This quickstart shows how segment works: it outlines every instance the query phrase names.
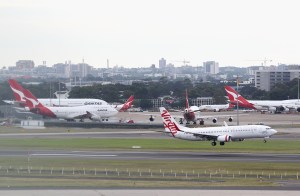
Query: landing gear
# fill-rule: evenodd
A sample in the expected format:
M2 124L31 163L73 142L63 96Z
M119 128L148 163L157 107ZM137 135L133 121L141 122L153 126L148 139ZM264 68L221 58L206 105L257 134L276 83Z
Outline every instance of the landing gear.
M82 119L80 119L80 122L84 122L84 120Z
M265 143L268 141L265 139L262 141Z
M222 147L225 143L226 142L220 142L220 144Z
M217 143L214 141L212 141L211 144L212 146L216 146Z
M194 121L193 123L195 126L196 122L196 121Z
M204 120L202 118L199 123L200 125L204 125Z

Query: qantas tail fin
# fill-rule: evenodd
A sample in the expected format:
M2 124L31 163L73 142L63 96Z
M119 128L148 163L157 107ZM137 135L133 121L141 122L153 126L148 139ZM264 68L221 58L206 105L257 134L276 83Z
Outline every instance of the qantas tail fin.
M14 95L17 102L21 102L25 103L26 102L25 97L23 91L25 90L17 81L13 79L9 79L8 82L10 86L10 87L12 90Z
M177 133L178 132L183 131L181 130L185 127L183 127L177 123L173 117L171 115L164 107L159 107L161 115L165 130L165 132L170 133L171 133L174 138Z
M186 90L186 108L190 108L189 107L188 94L187 89Z
M229 86L225 86L225 90L230 101L230 103L234 104L238 103L236 102L239 101L239 103L246 105L252 105L251 103L239 94L231 87Z
M30 108L30 109L33 108L43 107L43 106L37 99L28 89L24 89L24 94L26 101L26 106Z
M130 108L132 105L133 100L134 102L134 97L132 94L128 99L123 105L121 109L120 108L119 112L123 112Z

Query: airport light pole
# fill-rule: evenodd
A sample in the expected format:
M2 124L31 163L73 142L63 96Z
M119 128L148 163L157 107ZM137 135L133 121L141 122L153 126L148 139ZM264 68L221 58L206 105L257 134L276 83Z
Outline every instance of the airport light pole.
M298 103L299 101L299 75L298 77Z
M237 74L237 90L236 88L237 94L237 105L236 103L237 107L237 125L239 125L239 103L238 99L239 95L238 91L239 83L239 78Z

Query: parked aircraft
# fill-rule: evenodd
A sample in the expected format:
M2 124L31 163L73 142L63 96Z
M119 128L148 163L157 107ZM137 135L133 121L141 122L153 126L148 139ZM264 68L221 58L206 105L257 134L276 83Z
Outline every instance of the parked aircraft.
M186 106L183 112L183 117L184 118L180 117L180 124L183 124L183 118L189 125L189 122L193 122L195 125L198 120L199 120L201 125L202 124L204 123L204 119L212 119L213 123L216 123L218 118L228 118L228 121L231 122L233 121L233 117L232 119L231 115L220 115L208 116L204 116L200 114L200 108L197 106L189 106L188 96L187 89L186 92Z
M109 117L116 115L118 111L110 105L87 105L83 106L65 107L51 107L45 106L39 102L36 98L29 90L26 89L23 91L26 102L26 107L28 107L29 111L40 115L53 118L64 119L68 121L73 121L76 119L80 119L80 121L83 121L83 119L88 118L92 120L99 121L107 121Z
M242 141L246 139L257 138L264 138L264 142L266 142L266 139L278 132L277 131L268 126L260 125L250 125L232 126L228 126L224 120L224 126L218 127L193 128L184 127L177 123L171 115L164 107L160 107L160 111L166 133L175 138L186 140L197 141L212 141L211 144L212 146L216 146L217 142L220 142L220 145L224 145L226 141L227 142L233 142Z
M84 98L80 99L76 98L78 99L38 99L39 102L45 106L66 107L70 107L88 105L105 105L109 104L106 101L98 99L90 99ZM16 104L22 107L16 107L17 111L24 112L24 106L26 101L24 97L24 91L25 89L15 80L11 79L8 81L16 99L16 101L11 101L3 100L7 103L12 104ZM131 95L127 101L123 104L113 106L119 111L125 111L130 108L134 99L134 95Z
M134 100L134 96L132 95L131 95L124 104L114 105L112 105L114 108L120 112L124 112L126 111L131 107Z
M202 111L211 111L215 112L226 111L234 107L234 105L232 104L220 104L218 105L203 105L199 106L199 110Z
M294 109L300 112L300 103L297 99L285 100L258 100L248 100L236 92L233 88L229 86L225 86L225 89L231 104L237 105L237 101L240 107L258 110L267 110L275 113L276 112L289 111L290 109Z
M67 106L69 107L87 105L107 105L108 103L106 101L98 99L85 99L87 98L79 99L58 99L54 98L56 99L38 99L39 102L45 106ZM26 90L15 80L12 79L8 80L10 87L12 90L16 100L15 101L11 101L5 100L3 101L10 104L17 104L17 106L24 107L26 101L24 95L23 91Z

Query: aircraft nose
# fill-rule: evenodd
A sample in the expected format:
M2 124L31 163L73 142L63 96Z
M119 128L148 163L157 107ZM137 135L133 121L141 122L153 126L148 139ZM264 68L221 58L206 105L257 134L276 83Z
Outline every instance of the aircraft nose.
M277 131L273 129L271 129L271 135L273 135L277 133Z

